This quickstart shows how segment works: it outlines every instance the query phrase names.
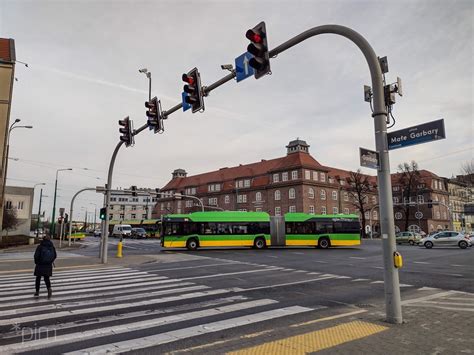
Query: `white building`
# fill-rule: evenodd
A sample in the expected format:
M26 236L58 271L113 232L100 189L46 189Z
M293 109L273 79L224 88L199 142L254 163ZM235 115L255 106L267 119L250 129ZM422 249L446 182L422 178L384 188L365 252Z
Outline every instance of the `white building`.
M153 208L156 203L156 198L150 194L155 193L155 189L145 188L139 188L136 190L139 196L131 196L129 192L119 192L115 191L111 193L110 201L109 220L120 221L127 221L134 220L139 221L151 218ZM149 193L150 195L143 195Z
M8 231L8 235L25 235L29 237L31 225L32 205L33 207L34 188L25 187L5 186L5 210L15 210L17 219L18 219L19 223L15 229ZM2 235L6 235L6 230L2 230Z

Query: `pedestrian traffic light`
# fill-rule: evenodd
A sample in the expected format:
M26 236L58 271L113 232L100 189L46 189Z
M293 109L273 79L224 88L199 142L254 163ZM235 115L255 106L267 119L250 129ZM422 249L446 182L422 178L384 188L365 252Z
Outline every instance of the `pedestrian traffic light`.
M161 107L161 102L155 97L149 101L145 102L145 106L149 110L145 112L148 118L148 125L150 129L154 129L154 133L163 133L164 129L162 112Z
M124 142L127 147L134 144L133 130L132 123L133 123L129 118L128 116L122 120L118 121L120 126L122 126L119 130L119 131L122 135L120 136L120 140Z
M249 29L246 33L246 37L252 42L247 46L247 51L253 55L254 57L250 59L249 64L255 70L254 77L257 79L266 74L270 72L270 64L266 31L265 22L261 22L256 26L252 29Z
M132 196L136 197L138 195L137 192L137 186L133 185L132 187L131 185L131 192Z
M106 208L104 207L100 209L100 212L99 217L101 220L105 220L106 218Z
M182 74L182 80L187 84L182 88L186 94L184 101L192 106L192 112L194 113L198 111L204 111L204 105L203 94L201 84L200 75L198 69L194 68L186 74Z

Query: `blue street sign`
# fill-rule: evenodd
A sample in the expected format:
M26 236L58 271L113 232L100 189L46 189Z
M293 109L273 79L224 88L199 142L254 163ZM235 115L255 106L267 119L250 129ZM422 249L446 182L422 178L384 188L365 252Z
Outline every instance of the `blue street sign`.
M182 104L183 112L191 108L192 106L192 105L186 102L185 101L185 97L189 96L188 95L187 93L183 91L182 94Z
M246 52L240 56L235 59L236 75L237 82L239 82L249 77L254 75L254 70L249 64L250 59L254 56L248 52Z
M432 141L446 138L444 123L444 119L434 121L396 131L387 133L388 149L391 150L413 145L424 143Z

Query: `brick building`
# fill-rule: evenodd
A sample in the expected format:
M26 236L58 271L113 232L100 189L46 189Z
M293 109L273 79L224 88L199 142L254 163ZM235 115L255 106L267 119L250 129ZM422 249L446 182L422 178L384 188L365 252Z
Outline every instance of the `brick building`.
M269 160L263 159L259 162L231 167L225 167L218 170L188 177L186 171L182 169L176 169L172 174L172 179L161 190L165 195L158 199L152 216L158 218L162 215L172 213L188 213L201 209L192 198L175 199L172 194L178 193L202 199L207 209L217 208L225 210L256 211L265 211L272 215L282 215L288 212L301 212L319 214L358 213L350 198L347 179L350 173L349 171L323 166L309 154L309 145L304 141L298 139L288 143L286 156ZM375 187L376 178L371 175L370 179L374 187L367 197L367 204L368 208L377 204L377 191ZM372 213L372 222L378 222L378 213L376 209ZM366 215L368 221L370 216Z
M473 203L474 199L471 182L473 177L465 176L457 176L456 178L444 179L449 193L449 202L452 218L453 230L460 231L472 232L474 225L474 216L466 211L466 206Z

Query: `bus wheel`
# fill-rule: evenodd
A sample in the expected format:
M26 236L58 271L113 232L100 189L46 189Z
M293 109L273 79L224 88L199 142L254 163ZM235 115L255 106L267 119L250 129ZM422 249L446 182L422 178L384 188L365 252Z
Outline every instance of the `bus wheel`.
M262 249L266 247L266 242L264 238L260 237L259 237L254 240L254 248L258 249Z
M322 238L320 238L318 242L318 247L322 249L328 249L330 246L330 242L328 238L324 237Z
M197 250L198 246L198 241L194 238L192 238L187 241L186 246L188 250L193 251Z

